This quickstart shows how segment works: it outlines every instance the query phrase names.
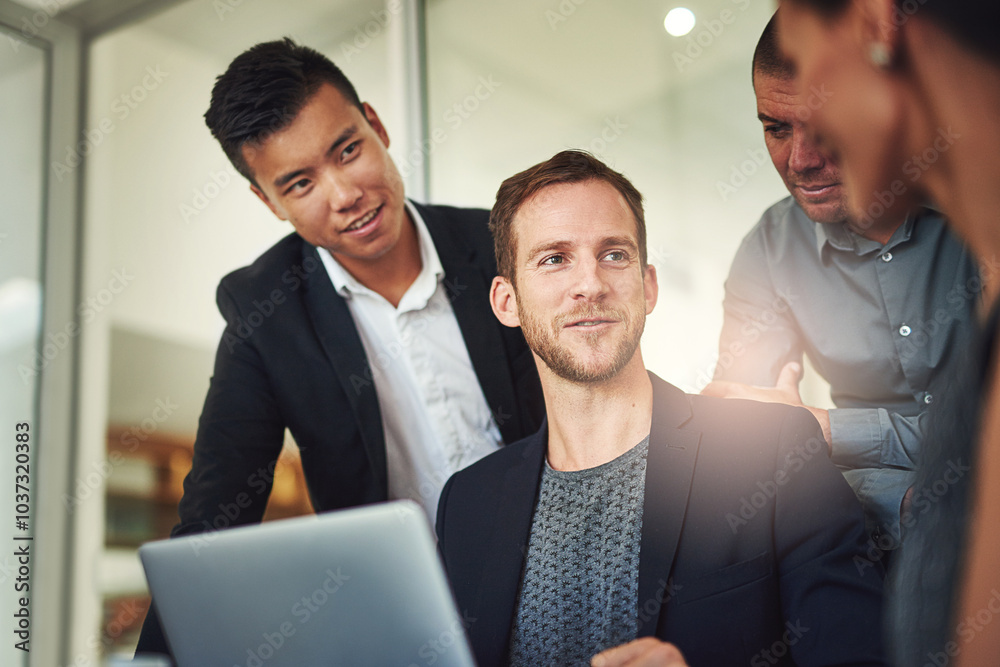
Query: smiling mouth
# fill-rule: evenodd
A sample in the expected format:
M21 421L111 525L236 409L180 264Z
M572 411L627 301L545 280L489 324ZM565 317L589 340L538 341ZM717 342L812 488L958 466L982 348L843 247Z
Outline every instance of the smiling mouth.
M567 328L572 327L591 327L603 324L610 324L614 322L611 320L584 320L582 321L574 322L568 325L567 324Z
M345 229L344 232L352 232L360 230L370 223L382 211L384 204L357 220Z

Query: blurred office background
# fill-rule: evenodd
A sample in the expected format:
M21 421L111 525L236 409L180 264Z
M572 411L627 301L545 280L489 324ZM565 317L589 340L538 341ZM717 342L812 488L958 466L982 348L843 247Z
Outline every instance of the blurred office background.
M0 190L4 207L0 229L0 423L10 442L17 422L32 423L32 526L33 541L31 666L100 664L117 654L130 655L149 599L135 550L143 541L165 536L176 519L176 506L223 321L213 302L219 278L250 261L292 229L265 209L231 167L202 121L214 80L235 56L255 43L287 35L324 52L342 67L389 128L392 154L414 199L489 208L500 180L567 147L587 148L630 177L646 197L650 261L659 270L660 298L642 340L649 368L690 392L706 385L716 361L724 278L737 245L767 206L787 194L765 153L749 77L752 48L776 4L769 0L252 0L0 0ZM310 511L290 437L268 513L272 519ZM683 4L697 19L689 34L672 37L663 26L666 13ZM14 611L12 557L0 556L0 614ZM14 498L13 457L3 453L0 498ZM0 664L30 664L7 640L0 647ZM807 381L808 398L827 405L820 382Z

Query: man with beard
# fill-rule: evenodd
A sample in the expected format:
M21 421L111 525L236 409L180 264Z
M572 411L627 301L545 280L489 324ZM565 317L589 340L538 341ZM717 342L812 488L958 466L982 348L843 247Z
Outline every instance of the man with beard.
M725 314L715 379L702 393L803 406L798 389L804 353L830 386L835 409L808 408L822 426L832 457L862 502L873 543L883 552L898 546L901 524L912 525L913 515L902 511L904 497L911 485L930 404L940 395L969 335L981 284L975 261L937 212L924 208L903 219L884 216L883 204L876 197L863 220L848 217L847 197L837 165L808 134L808 120L813 109L836 90L798 91L793 66L779 51L774 17L762 34L754 55L753 84L768 151L791 196L772 206L744 239L726 280ZM913 510L920 511L928 501L916 497Z
M585 152L566 151L503 182L490 217L500 274L490 288L493 311L504 326L521 327L538 366L548 418L539 432L453 475L442 492L437 523L441 552L461 611L471 622L469 636L480 667L499 665L618 665L641 659L666 665L797 664L802 665L882 665L880 636L881 580L875 569L855 566L865 558L863 513L851 490L829 460L820 428L807 411L786 406L688 395L645 370L639 343L645 320L658 299L655 269L647 264L642 197L627 179Z

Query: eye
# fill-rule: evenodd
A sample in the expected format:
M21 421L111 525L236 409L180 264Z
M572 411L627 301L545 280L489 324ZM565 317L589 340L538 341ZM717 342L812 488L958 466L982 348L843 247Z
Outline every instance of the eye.
M782 125L765 125L764 130L766 134L776 138L782 138L787 135L790 129L788 125L780 124Z
M553 255L543 259L541 262L542 265L559 265L564 263L565 259L562 255Z
M301 179L291 184L286 190L284 194L292 194L304 192L311 182L307 179Z
M342 159L347 159L351 157L357 153L359 149L360 139L359 141L355 141L347 145L344 149L341 154Z
M627 260L628 256L624 251L618 250L614 250L609 252L604 256L611 261L615 262L619 262Z

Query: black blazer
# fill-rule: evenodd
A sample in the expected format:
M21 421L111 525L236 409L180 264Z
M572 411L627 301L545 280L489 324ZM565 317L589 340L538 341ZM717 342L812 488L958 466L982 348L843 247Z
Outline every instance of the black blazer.
M653 375L654 403L646 477L638 581L639 636L654 635L677 645L691 665L883 665L880 633L882 580L880 568L867 559L863 513L853 493L831 462L817 423L807 411L782 405L688 395ZM460 610L471 619L469 636L480 667L505 665L547 442L545 426L537 434L495 453L452 476L441 494L437 522L441 551Z
M180 522L172 531L173 537L261 521L272 484L274 467L281 450L285 428L289 429L299 448L311 502L317 512L386 500L388 492L384 433L371 370L347 304L335 290L315 248L293 232L248 266L226 276L219 285L216 299L227 325L218 349L213 376L199 423L192 466L179 507ZM476 374L505 442L512 442L537 430L543 419L544 403L533 358L519 330L501 326L491 311L487 294L496 269L487 211L415 204L432 237L445 273L445 285ZM166 651L160 630L146 621L137 652Z

